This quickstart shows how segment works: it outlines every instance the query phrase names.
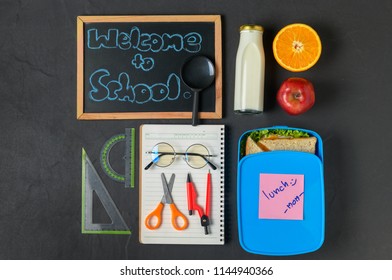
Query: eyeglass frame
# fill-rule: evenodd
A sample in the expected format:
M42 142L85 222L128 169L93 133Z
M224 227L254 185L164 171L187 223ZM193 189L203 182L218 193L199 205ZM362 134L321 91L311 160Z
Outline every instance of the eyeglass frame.
M163 152L158 154L156 158L153 159L150 163L146 165L144 169L147 170L155 163L157 158L159 159L159 157L167 155L171 155L175 156L172 158L174 158L178 155L182 155L187 156L187 155L194 156L198 156L202 158L213 170L216 170L217 168L213 163L206 158L207 157L214 157L217 155L203 155L198 153L176 152L172 145L166 142L160 142L153 146L153 148L159 145L160 144L166 144L172 148L173 152ZM205 145L198 143L197 143L190 145L187 149L187 150L191 147L195 145L199 145L205 147L209 154L209 152L208 148L204 146ZM191 167L195 169L199 169L204 167L205 165L199 168L194 167L190 165L186 159L185 158L185 162ZM169 165L165 166L159 166L162 167L166 167L171 165L174 161L174 159L173 160ZM150 151L145 153L150 154L155 153L151 151Z

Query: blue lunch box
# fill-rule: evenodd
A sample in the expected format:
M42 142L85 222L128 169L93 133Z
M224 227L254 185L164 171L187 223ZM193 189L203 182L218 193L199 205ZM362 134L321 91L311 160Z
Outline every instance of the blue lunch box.
M238 141L237 200L239 241L243 249L250 253L275 256L286 256L312 252L320 248L324 242L325 220L324 189L323 162L323 143L321 137L316 133L310 130L280 126L276 126L246 131ZM259 218L259 209L261 201L260 180L260 174L303 174L303 219L289 219ZM267 129L299 130L317 138L315 154L293 151L274 151L262 152L245 156L241 156L241 145L245 142L248 135L253 131Z

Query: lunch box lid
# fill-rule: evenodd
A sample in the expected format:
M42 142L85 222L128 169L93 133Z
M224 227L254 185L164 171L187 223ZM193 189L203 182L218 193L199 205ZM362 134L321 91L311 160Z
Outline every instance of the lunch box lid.
M322 141L319 135L311 131L307 131L318 139L316 154L292 151L277 151L263 152L246 156L241 159L238 164L237 189L237 201L239 240L243 249L251 253L266 255L274 255L278 256L293 255L312 252L320 248L324 241L325 221L324 188L322 145ZM296 174L295 176L303 176L303 214L302 219L259 218L260 204L263 200L260 197L267 194L261 192L260 183L260 174L284 176ZM248 131L240 137L239 146L243 137L248 136Z

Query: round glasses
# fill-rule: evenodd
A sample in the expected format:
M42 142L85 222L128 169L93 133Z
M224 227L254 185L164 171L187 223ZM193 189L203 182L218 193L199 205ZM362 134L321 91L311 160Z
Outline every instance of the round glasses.
M162 142L155 145L151 151L146 153L151 154L152 160L145 168L146 171L154 164L160 167L167 167L173 163L177 155L183 155L183 158L189 166L193 168L198 169L202 168L208 164L214 171L217 167L208 159L215 156L210 154L208 150L204 145L200 144L194 144L188 147L185 152L176 152L173 147L169 144L165 142Z

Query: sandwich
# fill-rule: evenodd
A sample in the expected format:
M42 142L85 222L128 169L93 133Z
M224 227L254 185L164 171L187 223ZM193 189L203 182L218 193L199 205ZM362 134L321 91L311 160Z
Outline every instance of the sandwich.
M256 154L254 153L273 151L298 151L311 153L315 155L316 149L317 138L303 131L297 130L273 129L266 129L264 130L259 130L251 132L246 138L244 145L244 151L243 155Z

